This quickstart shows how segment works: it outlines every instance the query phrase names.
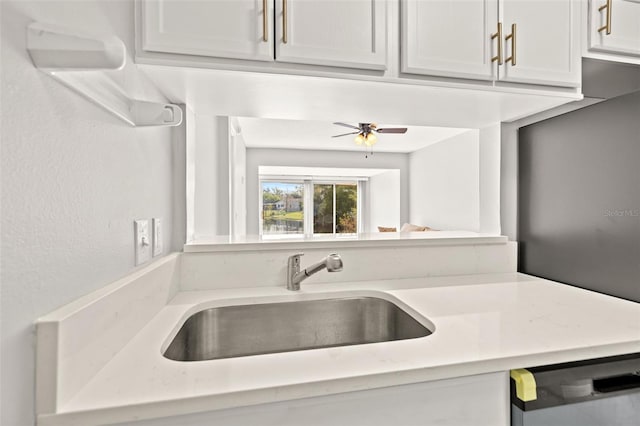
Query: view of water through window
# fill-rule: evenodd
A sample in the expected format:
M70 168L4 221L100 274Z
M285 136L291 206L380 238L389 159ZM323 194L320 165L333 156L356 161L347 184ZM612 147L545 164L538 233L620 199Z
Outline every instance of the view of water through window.
M262 182L262 190L263 206L262 215L263 235L294 234L304 234L304 183Z
M307 188L312 188L313 194L311 206L304 206L304 200L305 182L275 182L261 181L262 195L262 235L306 234L348 234L357 233L358 227L357 216L357 206L358 188L356 183L323 183L311 184L307 181ZM305 214L313 216L313 229L305 230L304 221Z

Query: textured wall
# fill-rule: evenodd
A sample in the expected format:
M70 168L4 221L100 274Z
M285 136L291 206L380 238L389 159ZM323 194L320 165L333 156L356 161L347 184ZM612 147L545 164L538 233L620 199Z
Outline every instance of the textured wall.
M172 248L173 193L172 130L165 128L133 128L68 89L33 67L25 49L26 25L36 20L118 35L131 48L133 41L133 1L78 1L58 2L2 1L1 156L2 195L1 199L2 253L1 265L2 303L2 416L0 423L4 426L25 426L34 424L34 319L134 270L133 218L163 217L165 252Z

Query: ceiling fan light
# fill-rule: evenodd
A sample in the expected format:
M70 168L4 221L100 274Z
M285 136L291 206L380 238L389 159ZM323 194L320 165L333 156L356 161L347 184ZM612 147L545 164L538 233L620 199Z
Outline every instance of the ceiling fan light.
M361 133L360 133L354 138L354 142L358 145L361 145L364 141L365 143L365 139Z
M366 137L365 143L367 146L371 146L375 144L377 142L377 138L373 133L369 133Z

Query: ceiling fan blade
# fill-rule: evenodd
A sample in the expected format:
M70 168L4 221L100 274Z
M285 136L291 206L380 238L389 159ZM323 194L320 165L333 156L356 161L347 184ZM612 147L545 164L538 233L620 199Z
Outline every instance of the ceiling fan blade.
M388 133L403 134L407 132L407 128L383 128L374 130L378 133Z
M361 132L352 132L350 133L341 134L337 135L331 136L333 138L340 137L344 136L357 134Z
M335 122L332 124L342 126L358 130L360 130L360 127L359 127L352 125L340 122Z

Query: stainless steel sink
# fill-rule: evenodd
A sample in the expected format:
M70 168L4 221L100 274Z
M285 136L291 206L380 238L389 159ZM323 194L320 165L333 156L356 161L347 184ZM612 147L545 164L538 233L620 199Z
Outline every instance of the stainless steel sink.
M183 325L164 353L164 357L178 361L197 361L320 348L373 343L417 338L429 335L433 332L395 304L387 300L374 297L346 297L315 300L217 307L204 310L191 315Z

